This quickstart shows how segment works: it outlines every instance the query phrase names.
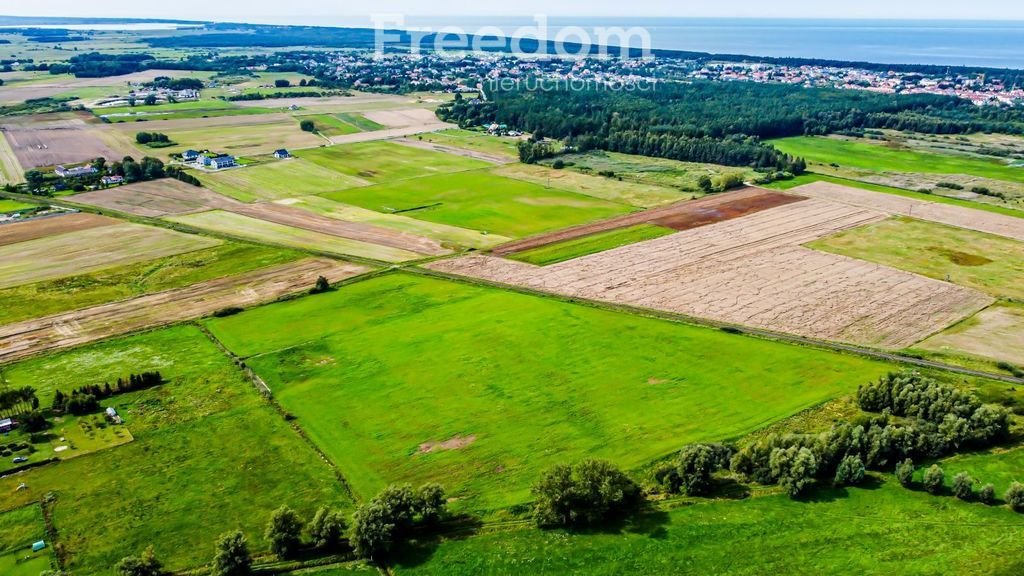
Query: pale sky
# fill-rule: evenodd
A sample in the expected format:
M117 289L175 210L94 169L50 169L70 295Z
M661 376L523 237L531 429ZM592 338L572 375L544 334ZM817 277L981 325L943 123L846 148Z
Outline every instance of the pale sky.
M696 2L681 0L516 0L512 2L483 2L479 0L333 0L215 0L211 2L124 0L0 0L0 15L168 18L247 22L274 22L331 25L342 19L369 22L369 14L394 13L431 16L530 16L541 13L552 17L623 16L828 18L1024 20L1024 2L1003 0L786 0L780 3L761 0L724 0Z

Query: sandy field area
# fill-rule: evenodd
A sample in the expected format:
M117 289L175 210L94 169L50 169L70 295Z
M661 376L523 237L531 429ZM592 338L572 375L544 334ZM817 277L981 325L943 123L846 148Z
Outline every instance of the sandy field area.
M1018 365L1024 365L1024 307L1009 305L997 305L984 310L973 317L947 330L924 341L918 347L927 350L956 354L965 352L972 355L996 361L1003 361Z
M825 182L817 182L791 189L791 193L880 211L888 214L901 215L973 230L1024 241L1024 219L952 205L936 203L849 187Z
M74 213L28 220L0 225L0 246L39 239L66 233L119 224L118 220L90 214Z
M245 274L201 283L188 287L11 325L0 328L0 364L44 352L87 343L140 330L206 316L224 308L251 306L275 300L279 297L310 289L320 275L334 283L369 271L367 267L324 259L308 259L298 262L264 269Z
M493 256L470 256L428 264L431 269L565 295L653 309L803 336L894 349L902 349L990 305L993 300L979 292L858 260L813 251L801 246L809 241L886 218L884 213L821 200L806 200L542 268Z

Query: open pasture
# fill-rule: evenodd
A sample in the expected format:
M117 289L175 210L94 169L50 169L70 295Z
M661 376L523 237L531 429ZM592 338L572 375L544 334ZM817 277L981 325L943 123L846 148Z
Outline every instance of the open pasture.
M0 246L0 288L4 288L91 272L126 264L135 263L207 248L220 244L219 240L185 234L161 228L132 224L118 224L111 226L96 227Z
M421 126L432 126L441 123L434 111L422 108L405 107L391 110L378 110L368 111L360 114L367 120L385 128L401 128Z
M725 175L736 175L748 180L756 174L752 170L712 164L694 163L643 156L601 151L591 151L583 154L567 154L560 157L570 170L596 175L602 172L614 174L614 179L663 187L683 191L692 196L704 195L698 185L699 178L706 175L713 179ZM555 161L550 159L541 163L549 166Z
M691 442L735 438L849 391L892 368L862 359L504 291L403 274L392 274L348 285L334 292L259 308L233 317L203 321L219 340L256 370L299 424L342 470L359 497L369 497L390 482L442 482L457 500L451 505L462 510L485 511L529 501L529 487L549 465L590 457L607 458L626 468L640 467Z
M518 147L519 139L510 137L493 136L482 132L459 129L452 129L423 135L416 139L425 143L472 151L507 160L515 161L518 157Z
M352 256L388 262L400 262L419 259L425 255L404 249L370 243L265 220L222 209L188 215L167 217L168 220L194 227L240 238L292 248L344 256ZM309 213L310 219L317 216ZM334 222L339 225L347 224L342 222Z
M324 114L308 114L306 115L296 115L296 119L300 121L312 121L320 134L329 138L331 137L357 133L364 131L341 119L338 115Z
M650 208L690 198L692 194L684 194L676 189L657 185L592 175L566 169L559 170L541 165L531 165L515 163L496 169L494 173L503 176L522 180L637 207Z
M28 209L36 208L39 205L24 202L16 200L12 200L4 198L0 198L0 214L5 214L22 211Z
M398 213L418 219L512 237L519 237L620 215L632 211L631 207L564 191L545 188L535 184L497 176L485 171L466 171L454 174L417 178L324 194L329 199L385 213Z
M487 249L512 240L510 238L494 234L488 234L475 230L420 220L399 214L387 214L351 205L333 201L320 196L303 196L297 198L281 199L277 203L298 208L328 217L348 222L357 222L408 233L427 238L432 238L444 245L452 245L480 249Z
M883 212L894 215L899 215L987 233L1017 240L1024 241L1024 218L986 211L976 210L943 202L932 202L914 197L904 197L822 181L791 188L791 192L802 196L832 201Z
M630 227L619 228L582 237L555 243L512 254L512 259L540 266L544 266L574 259L627 245L668 235L675 232L673 229L649 224L641 224Z
M307 259L297 262L259 269L251 272L201 282L188 286L56 315L0 327L0 363L47 351L79 345L130 332L202 317L226 308L250 306L272 301L280 297L307 290L313 286L320 275L332 282L344 280L368 271L366 267L322 259Z
M257 555L269 549L262 532L270 512L285 503L308 518L319 505L346 508L351 504L336 476L262 398L232 362L194 326L182 326L89 346L9 366L5 371L12 381L29 383L51 394L55 388L68 390L83 383L101 382L148 370L159 370L167 382L157 388L117 396L103 403L120 412L137 437L130 444L32 470L0 481L0 510L13 510L53 493L52 515L58 541L68 561L67 568L77 574L114 575L113 566L123 557L153 545L167 570L177 572L210 562L212 541L221 533L241 527L247 533L251 547ZM14 490L22 481L29 487L25 490Z
M829 165L833 163L846 167L881 172L948 174L962 174L1020 183L1024 183L1024 171L1010 166L1007 162L993 158L985 158L923 151L869 140L844 137L814 137L808 136L774 140L770 143L785 153L804 158L811 164Z
M808 200L542 268L491 256L471 256L428 264L432 269L565 295L672 312L737 325L743 325L803 336L897 349L904 348L992 304L992 298L972 290L869 263L806 249L801 245L844 230L882 220L883 214L824 201Z
M319 164L298 158L285 160L276 160L236 169L198 175L205 186L219 193L243 202L263 201L324 193L354 187L369 185L369 181L325 167Z
M243 273L300 259L302 255L296 252L233 242L225 242L217 246L163 258L108 268L94 272L17 286L0 290L0 301L8 304L0 308L0 325L49 316L163 291L176 289L198 283Z
M201 150L207 149L239 156L249 156L269 154L278 149L311 148L325 144L325 140L316 135L301 131L297 120L289 114L267 114L172 120L163 121L156 127L145 125L147 130L156 129L168 136L177 145L158 149L153 153L165 156L190 149ZM133 135L141 129L138 123L114 124L113 129L121 130Z
M543 531L533 527L513 528L471 538L447 540L429 554L399 559L394 572L400 576L451 576L525 574L548 576L575 574L610 576L625 574L764 574L767 566L775 574L906 574L951 573L974 576L1017 573L1024 548L1024 520L1007 510L959 502L950 497L937 498L922 491L907 491L888 478L880 487L823 490L823 496L809 501L793 501L782 495L702 502L646 516L621 531L564 532L559 530Z
M807 245L814 249L877 263L975 289L1000 298L1024 299L1024 242L962 228L903 217L896 217L819 240Z
M366 142L362 143L298 151L296 155L302 159L357 180L361 185L381 183L439 174L445 174L488 167L489 163L444 153L423 150L388 142Z
M690 201L681 201L670 205L629 214L606 220L569 228L535 236L501 246L493 252L498 255L506 255L582 238L592 235L643 224L651 224L679 230L687 230L756 213L770 208L800 201L801 197L764 191L756 188L747 188L742 190L721 194Z
M126 155L112 148L93 132L104 127L87 125L83 119L69 115L57 117L36 116L4 120L0 128L21 167L26 171L35 168L90 161L96 158L118 159Z
M31 548L33 543L47 539L47 535L42 512L39 504L35 503L13 510L0 513L0 572L6 576L37 576L41 573L51 569L52 543L40 552L33 552Z

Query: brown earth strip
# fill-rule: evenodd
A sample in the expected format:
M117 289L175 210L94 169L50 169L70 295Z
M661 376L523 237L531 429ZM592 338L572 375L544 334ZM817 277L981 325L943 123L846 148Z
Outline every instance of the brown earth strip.
M93 207L107 209L144 217L160 217L170 215L178 215L214 209L227 209L237 203L207 189L197 187L172 179L155 180L75 195L68 199L75 203Z
M54 235L119 224L118 220L91 214L74 213L64 215L52 216L7 224L0 225L0 246L29 241Z
M649 223L665 226L682 231L736 218L790 203L801 201L801 197L749 187L737 191L678 202L665 206L536 236L502 245L492 251L496 255L503 256L611 230Z
M349 263L313 258L198 284L188 287L11 325L0 328L0 364L17 360L35 354L83 344L136 331L206 316L224 308L250 306L272 301L282 296L308 290L320 275L332 282L337 282L368 272L369 268Z

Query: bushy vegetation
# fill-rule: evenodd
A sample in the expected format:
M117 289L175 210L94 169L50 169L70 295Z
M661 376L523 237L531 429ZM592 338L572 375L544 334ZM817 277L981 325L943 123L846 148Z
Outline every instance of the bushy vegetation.
M659 488L671 494L681 493L691 496L704 496L711 492L713 485L713 476L715 472L728 467L732 452L731 448L718 444L697 444L684 447L673 461L664 463L655 470L654 481Z
M427 484L414 491L411 485L390 485L373 499L357 508L353 516L350 543L357 554L362 557L377 560L385 558L418 526L433 524L446 514L446 501L443 489L435 484Z
M55 413L68 413L78 415L92 413L99 409L98 401L118 395L151 388L162 384L164 380L159 371L136 374L131 374L127 379L119 378L113 386L108 382L101 386L96 384L79 387L66 394L60 390L55 391L53 400L52 409Z
M627 513L639 503L641 494L638 485L624 473L607 461L597 460L585 460L574 465L557 465L548 471L532 489L535 497L534 518L539 526L560 526L565 527L594 525Z
M212 575L217 576L249 576L252 572L252 559L247 540L244 534L240 530L223 534L216 543L216 553L214 557Z
M171 144L170 138L165 134L154 132L140 132L136 134L136 143L158 147L162 145L167 145Z
M799 495L811 485L813 478L834 479L838 484L841 476L849 479L850 458L857 458L866 469L891 470L894 465L898 480L907 487L912 483L913 465L911 458L937 458L963 448L984 448L1004 440L1009 432L1010 412L999 406L982 404L976 397L951 386L911 373L900 373L887 376L858 390L857 399L862 410L879 414L856 423L840 422L824 433L773 435L743 447L732 458L731 469L760 483L783 485L791 495ZM929 478L926 472L925 487L930 490Z
M150 545L139 557L129 556L124 558L115 566L115 570L119 576L159 576L164 573L162 564L156 556L154 549Z

